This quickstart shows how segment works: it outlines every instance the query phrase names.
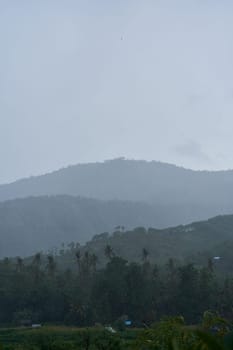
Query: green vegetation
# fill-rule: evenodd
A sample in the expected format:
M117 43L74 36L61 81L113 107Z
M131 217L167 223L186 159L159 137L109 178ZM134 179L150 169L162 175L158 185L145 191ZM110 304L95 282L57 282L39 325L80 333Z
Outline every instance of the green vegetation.
M233 347L233 334L231 330L231 324L214 313L206 311L200 323L194 326L190 326L186 325L182 316L176 317L165 318L146 329L130 329L111 333L102 327L85 328L85 329L60 326L46 326L40 329L35 330L31 329L19 329L15 328L9 329L0 329L0 335L1 349L10 350L33 350L66 350L70 349L77 350L173 350L231 350Z
M40 350L63 350L67 349L104 350L126 349L135 342L139 334L141 334L141 330L128 330L114 334L111 333L102 327L90 328L79 328L59 326L44 326L43 328L34 330L29 328L28 329L18 328L0 329L0 344L2 344L4 349L9 350L18 349L27 350L31 349Z
M233 315L233 278L218 278L215 274L215 263L211 260L207 261L205 266L199 267L189 263L180 265L171 259L164 265L159 266L151 262L147 250L143 249L141 253L141 263L130 262L118 256L111 246L106 246L105 251L107 262L106 267L98 268L98 258L92 251L81 252L73 247L73 267L69 269L61 268L52 255L44 256L38 253L30 261L19 258L13 260L5 259L0 262L0 325L21 325L25 322L34 323L64 324L81 327L91 326L98 324L115 326L119 329L124 326L124 320L130 318L134 327L140 327L145 324L149 325L157 321L164 316L174 316L181 313L188 323L198 323L204 310L216 310L229 320Z
M227 350L233 349L233 335L230 321L233 317L233 279L228 277L220 278L216 274L216 266L214 261L210 259L202 266L196 266L190 263L180 264L170 258L165 265L157 265L151 262L149 250L144 247L141 252L140 263L130 262L118 256L110 244L106 245L104 249L106 265L98 268L98 258L93 252L79 249L77 245L71 244L69 250L62 250L58 256L37 254L29 259L5 259L0 262L0 349L7 350L142 350ZM67 258L73 257L73 263L68 270L63 264ZM42 324L39 328L33 329L31 324ZM125 320L131 320L132 326L126 326Z
M197 266L201 267L211 258L215 267L215 273L232 275L233 254L232 256L233 242L232 234L233 230L233 215L227 216L219 216L205 221L193 223L189 225L182 225L161 230L151 228L147 229L140 227L130 231L118 226L113 234L104 233L94 236L92 240L78 248L83 255L87 251L97 256L98 260L97 268L104 267L107 261L106 252L106 247L110 246L114 253L130 262L134 262L141 263L144 257L152 263L159 265L165 265L170 258L181 264L188 263L193 263ZM76 247L74 243L65 249L61 249L63 255L57 256L57 262L61 267L72 268L74 259L73 257ZM212 259L216 256L222 258L217 261Z

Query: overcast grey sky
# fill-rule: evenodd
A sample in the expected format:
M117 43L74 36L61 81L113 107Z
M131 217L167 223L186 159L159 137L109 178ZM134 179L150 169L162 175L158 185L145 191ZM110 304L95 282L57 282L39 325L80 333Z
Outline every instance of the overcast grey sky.
M130 158L166 161L197 169L210 169L233 168L233 3L229 0L119 0L115 1L103 0L42 0L38 1L24 0L0 0L0 160L1 164L0 183L11 181L17 178L47 172L73 163L102 160L122 156Z

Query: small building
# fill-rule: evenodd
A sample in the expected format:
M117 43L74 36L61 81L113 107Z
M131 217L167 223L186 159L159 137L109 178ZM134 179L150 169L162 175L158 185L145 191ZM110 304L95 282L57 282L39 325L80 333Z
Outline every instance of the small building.
M32 324L31 327L35 329L36 328L41 328L43 326L40 324Z

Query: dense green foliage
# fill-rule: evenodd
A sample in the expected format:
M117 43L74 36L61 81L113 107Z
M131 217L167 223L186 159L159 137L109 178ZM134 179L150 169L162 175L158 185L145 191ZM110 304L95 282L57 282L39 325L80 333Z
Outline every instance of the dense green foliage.
M218 310L223 315L228 318L233 317L233 280L229 279L221 280L214 276L214 267L211 260L205 267L198 268L190 264L177 266L171 258L166 265L161 267L150 263L146 248L142 252L142 264L130 263L116 255L110 246L106 246L105 251L108 262L105 268L97 269L98 260L96 255L87 251L83 254L78 251L73 255L74 260L72 269L59 269L53 256L43 257L38 253L29 261L18 258L14 261L5 258L0 265L0 324L17 324L28 319L34 322L44 322L81 326L91 326L97 323L121 325L124 319L129 317L132 321L134 326L140 326L145 323L150 324L158 320L163 316L182 314L188 322L198 322L203 312L208 309Z
M160 230L156 229L139 227L133 230L127 231L118 226L113 234L106 233L95 235L91 241L80 247L80 249L83 254L87 251L95 254L98 258L98 266L103 267L107 261L105 251L105 246L111 246L116 255L120 256L131 262L136 262L140 263L142 260L142 251L145 250L151 262L159 265L165 264L170 258L180 263L194 263L199 266L203 266L208 259L212 259L216 256L220 256L221 259L214 261L215 269L217 273L232 274L233 254L232 256L233 242L232 232L233 228L233 215L221 216L206 221L193 223L185 226L181 225L177 227ZM66 267L71 267L75 246L74 244L69 246L58 259L58 263Z
M176 317L164 318L158 323L157 323L151 328L145 331L141 334L137 343L140 350L145 349L150 350L203 350L229 350L233 348L233 334L231 330L231 324L217 314L207 311L203 314L203 318L199 324L194 326L189 326L185 325L184 319L182 316Z
M1 349L8 350L68 350L135 350L231 350L233 347L233 334L231 330L231 324L216 314L206 311L200 323L194 326L186 326L183 316L175 317L165 318L145 330L141 329L129 329L112 333L100 326L89 328L79 328L59 326L44 326L43 328L34 330L29 328L16 328L0 329L0 339Z
M79 328L59 326L43 326L43 328L34 330L29 328L16 328L0 329L0 346L4 344L3 349L10 350L20 349L23 350L66 350L70 349L100 350L123 350L128 348L135 343L135 341L141 332L140 330L127 330L114 335L102 327L84 328Z

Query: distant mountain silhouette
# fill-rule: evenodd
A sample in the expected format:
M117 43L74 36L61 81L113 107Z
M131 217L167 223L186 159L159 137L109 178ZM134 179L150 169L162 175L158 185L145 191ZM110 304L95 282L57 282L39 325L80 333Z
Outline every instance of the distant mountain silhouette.
M95 163L83 164L72 166L44 175L21 180L15 182L10 184L0 186L0 201L31 196L58 195L69 195L93 198L104 200L121 200L140 201L150 204L158 214L157 227L164 227L181 223L187 223L191 221L202 220L220 214L228 214L233 213L233 170L212 172L208 171L197 171L189 170L172 165L154 161L150 162L133 160L116 159L99 163Z

